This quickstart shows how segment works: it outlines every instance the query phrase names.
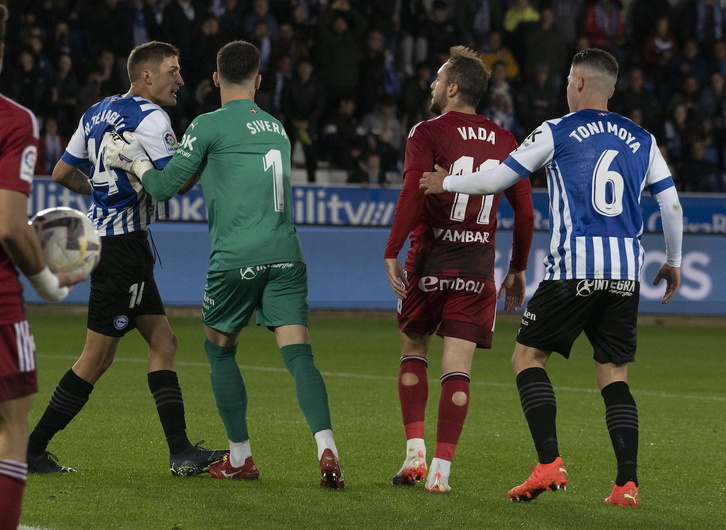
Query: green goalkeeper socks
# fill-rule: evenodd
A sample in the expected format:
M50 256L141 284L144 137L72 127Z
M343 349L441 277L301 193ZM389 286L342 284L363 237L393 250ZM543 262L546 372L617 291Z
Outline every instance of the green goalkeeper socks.
M226 430L228 439L233 442L242 442L249 439L246 413L248 399L243 379L236 361L236 346L228 347L219 346L206 339L204 343L204 348L211 367L210 375L212 387L216 402L218 411Z
M295 344L285 346L280 349L285 365L295 380L298 403L305 416L313 434L323 430L332 428L326 388L320 372L314 363L311 346L307 344Z

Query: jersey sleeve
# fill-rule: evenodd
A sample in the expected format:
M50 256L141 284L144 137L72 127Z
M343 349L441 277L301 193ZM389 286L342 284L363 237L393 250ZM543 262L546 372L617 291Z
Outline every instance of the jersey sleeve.
M649 191L653 196L666 189L675 185L669 168L657 145L655 138L651 136L652 140L650 154L650 162L645 183Z
M532 189L529 180L521 179L512 186L504 191L505 196L513 209L514 215L512 253L509 266L513 269L522 271L527 269L529 253L533 237L534 227L534 212L532 200Z
M550 122L545 122L532 132L525 140L503 163L520 175L523 178L527 178L535 171L549 163L553 158L555 148L553 134L550 126Z
M157 111L151 113L143 119L133 133L142 145L154 164L155 168L162 169L167 165L178 148L178 143L168 118L162 111Z
M5 129L10 131L0 139L1 148L0 153L0 188L23 193L29 196L31 189L37 156L39 137L38 124L30 113L23 112L21 118L12 126Z
M89 164L89 156L86 143L83 118L80 119L79 124L69 141L65 151L61 157L61 160L72 166L76 167Z
M384 253L384 259L397 258L405 242L421 215L424 199L424 191L419 188L419 181L424 171L432 170L434 163L434 151L428 139L429 137L422 122L415 126L411 131L406 145L403 186L399 196L387 244Z

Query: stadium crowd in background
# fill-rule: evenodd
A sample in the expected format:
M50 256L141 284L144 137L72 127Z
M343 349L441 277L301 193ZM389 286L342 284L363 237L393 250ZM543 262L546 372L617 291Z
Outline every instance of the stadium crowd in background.
M131 48L154 38L172 43L181 50L181 66L186 84L179 93L179 104L169 112L178 135L197 114L219 107L219 93L211 82L215 52L227 41L246 38L261 50L263 83L258 100L262 108L281 118L291 136L302 144L311 182L318 167L342 168L355 181L376 183L370 167L372 150L384 172L391 167L401 169L403 140L389 144L399 149L394 159L389 152L376 152L375 132L355 127L363 140L341 158L324 149L323 134L335 146L338 130L329 127L343 98L355 102L354 119L359 125L369 113L379 112L381 101L393 99L403 138L416 122L429 118L430 84L452 45L465 45L480 52L493 72L488 95L477 110L523 139L535 125L566 112L563 83L573 52L592 46L611 52L618 59L622 72L610 108L651 129L663 149L681 191L726 192L726 34L726 11L719 0L375 0L0 0L10 8L6 70L0 78L0 90L34 111L43 122L53 117L59 122L61 139L71 136L84 109L107 96L128 90L123 68ZM315 81L325 89L323 112L301 130L301 118L287 114L281 99L287 85L296 82L302 60L311 60ZM533 185L544 186L544 179L535 175ZM695 160L700 173L689 170Z

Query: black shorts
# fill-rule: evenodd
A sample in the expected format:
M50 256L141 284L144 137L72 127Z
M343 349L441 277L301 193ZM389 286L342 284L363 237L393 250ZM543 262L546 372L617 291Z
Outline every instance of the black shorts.
M144 315L165 315L164 307L153 275L154 257L147 239L148 235L146 229L125 234L103 237L100 263L91 275L87 328L106 336L121 337L136 327L136 317Z
M639 282L632 280L595 280L574 279L542 281L528 304L523 316L517 336L518 343L545 351L554 351L568 358L573 344L583 329L594 350L593 357L598 363L622 364L634 361L637 339L636 331L639 295Z

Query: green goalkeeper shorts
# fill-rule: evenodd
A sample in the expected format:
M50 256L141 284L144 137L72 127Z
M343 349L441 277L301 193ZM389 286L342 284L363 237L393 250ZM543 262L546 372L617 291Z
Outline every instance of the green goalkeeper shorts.
M285 325L309 325L309 306L307 301L308 285L306 264L302 262L287 262L282 263L262 265L226 271L208 271L202 310L204 324L211 328L224 333L238 333L249 324L252 315L256 310L256 323L273 329Z

